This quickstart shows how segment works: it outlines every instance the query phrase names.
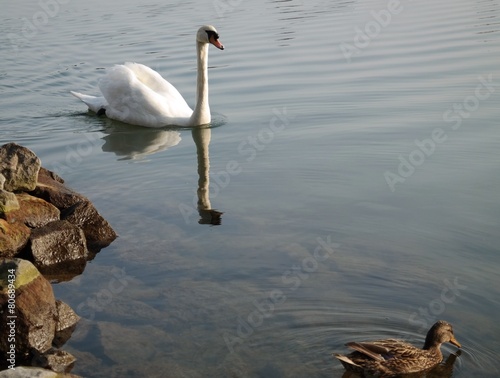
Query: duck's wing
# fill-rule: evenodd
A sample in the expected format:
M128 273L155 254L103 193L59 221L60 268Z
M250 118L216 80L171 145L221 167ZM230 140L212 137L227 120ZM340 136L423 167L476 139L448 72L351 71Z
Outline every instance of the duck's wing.
M371 342L350 342L345 345L357 351L370 358L377 361L384 361L388 358L384 357L389 355L389 349L381 345Z

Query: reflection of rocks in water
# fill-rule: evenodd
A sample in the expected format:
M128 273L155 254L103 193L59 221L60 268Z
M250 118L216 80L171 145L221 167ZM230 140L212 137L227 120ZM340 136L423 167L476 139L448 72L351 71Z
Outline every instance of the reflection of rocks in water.
M99 322L98 327L100 339L104 354L110 359L123 367L137 365L136 361L146 361L158 358L157 355L166 354L170 351L171 341L170 335L156 327L148 325L132 327L128 326L124 326L111 322ZM134 356L135 361L131 361L131 356ZM127 346L125 354L123 346Z
M150 325L131 325L125 326L112 322L98 322L89 335L89 341L82 344L82 350L73 352L79 360L77 367L78 373L84 376L101 377L121 377L128 376L146 377L183 376L174 374L180 371L176 366L176 362L169 358L173 352L173 345L171 336L160 328ZM191 373L197 373L194 369Z
M81 344L83 350L72 351L78 359L77 369L79 374L83 376L102 377L122 377L126 376L137 377L197 377L201 375L209 377L224 376L244 376L248 374L236 375L230 373L250 371L244 361L236 354L226 356L224 361L215 361L207 365L204 354L212 349L212 340L205 339L206 331L175 329L165 331L162 326L144 325L129 325L125 326L112 322L97 322L96 326L89 336L90 342Z
M181 140L180 133L174 130L148 128L129 125L114 122L111 126L107 127L105 131L108 134L102 138L105 142L101 149L105 152L112 152L117 156L126 159L137 159L165 150L178 144Z
M117 296L104 307L103 305L102 311L99 315L100 318L111 319L122 322L131 321L138 319L154 321L158 321L162 320L164 315L161 312L145 303L138 300L128 297L123 298L123 293L122 296ZM127 291L131 290L130 286Z

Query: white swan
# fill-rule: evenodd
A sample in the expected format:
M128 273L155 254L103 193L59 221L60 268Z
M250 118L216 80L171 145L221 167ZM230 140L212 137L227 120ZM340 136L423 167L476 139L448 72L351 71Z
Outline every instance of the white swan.
M76 92L70 92L84 102L90 109L99 115L106 114L107 117L127 123L143 126L156 128L168 125L189 126L197 126L210 123L211 119L208 97L208 43L212 44L223 51L224 47L219 41L219 36L215 28L210 25L205 25L199 29L196 36L197 58L197 100L194 112L189 106L176 88L162 77L159 73L144 65L135 63L126 63L122 65L117 65L110 69L106 76L99 81L99 88L103 96L99 97L86 95Z

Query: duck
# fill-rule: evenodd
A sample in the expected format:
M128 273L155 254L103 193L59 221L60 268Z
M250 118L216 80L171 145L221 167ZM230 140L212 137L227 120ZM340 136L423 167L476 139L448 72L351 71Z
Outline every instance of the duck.
M70 93L85 103L91 111L95 112L99 116L103 115L115 120L130 124L153 128L161 128L168 125L189 127L205 125L211 123L211 116L209 104L208 85L208 45L211 44L220 50L224 50L217 31L213 25L204 25L197 30L196 37L197 65L197 87L196 94L197 100L194 110L190 107L177 89L157 72L149 67L142 64L130 62L112 67L98 83L102 96L94 96L72 91Z
M455 338L452 325L445 321L439 319L430 329L427 333L423 348L421 349L401 340L393 339L389 339L361 342L350 342L345 345L355 351L347 355L339 354L333 354L342 364L346 370L359 374L364 377L382 377L386 378L395 377L406 374L418 373L429 370L437 365L444 359L440 348L443 343L450 343L461 349L461 345Z

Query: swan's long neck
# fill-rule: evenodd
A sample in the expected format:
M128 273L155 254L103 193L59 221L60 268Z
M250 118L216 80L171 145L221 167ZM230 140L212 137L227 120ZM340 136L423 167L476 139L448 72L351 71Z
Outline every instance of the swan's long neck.
M193 113L191 117L191 125L195 126L198 125L202 125L210 123L211 119L208 96L209 98L208 89L208 43L201 43L197 41L197 86L196 105Z

